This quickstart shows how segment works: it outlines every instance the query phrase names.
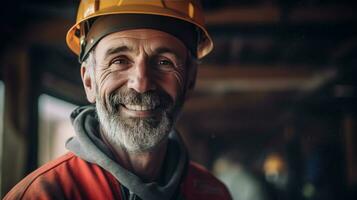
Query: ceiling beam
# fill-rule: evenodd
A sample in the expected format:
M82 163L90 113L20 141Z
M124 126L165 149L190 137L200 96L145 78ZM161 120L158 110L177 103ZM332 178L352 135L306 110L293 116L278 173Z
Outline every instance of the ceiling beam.
M26 27L28 28L23 32L23 36L20 38L23 38L25 42L32 44L65 44L65 40L66 34L68 30L73 22L72 20L57 18L56 19L52 19L40 21L32 23L31 24L31 25Z
M241 114L237 113L234 115L228 115L222 116L216 116L212 114L214 112L208 112L211 114L192 115L192 117L185 115L180 119L179 123L184 125L187 124L193 130L199 130L199 132L206 134L214 134L219 137L221 134L240 135L244 135L254 133L259 135L268 134L272 129L276 127L275 121L278 119L279 113L266 113L265 114L263 110L259 113L254 113L254 116L248 117L242 113Z
M291 101L294 96L295 92L273 92L275 93L267 92L249 92L244 93L234 93L223 95L200 95L194 92L186 102L184 109L190 113L203 113L208 111L212 111L217 114L220 113L225 112L248 113L252 111L259 110L257 111L263 110L266 112L272 112L278 110L284 109L283 105Z
M268 5L248 6L224 7L217 10L209 11L205 13L206 17L206 22L208 26L235 24L276 24L282 22L282 20L289 23L314 22L312 23L333 22L353 21L357 20L357 15L353 6L343 5L315 6L309 6L293 7L291 11L287 13L287 19L282 19L282 13L283 9L278 6L271 5L267 4Z
M354 6L342 5L331 5L325 6L327 5L323 6L316 6L312 7L308 6L300 7L294 7L289 16L289 21L293 23L310 22L328 22L351 21L356 21L357 19L356 9Z
M255 7L234 7L236 8L228 7L222 8L218 10L211 11L206 13L205 18L206 16L206 23L209 25L227 24L244 23L275 23L279 22L280 18L280 12L278 7L270 6L259 6Z
M270 92L285 91L310 91L315 89L327 82L337 77L336 69L332 68L321 70L310 71L306 68L276 68L272 67L262 68L248 68L220 67L207 67L203 66L199 69L196 87L196 91L201 93L222 94L235 92L264 91Z
M315 68L314 66L302 66L288 65L290 66L283 65L279 66L275 65L227 65L223 66L217 65L201 64L198 69L198 79L211 79L209 80L216 79L236 79L243 78L248 79L271 78L271 79L278 78L306 78L312 76L315 70L311 70Z

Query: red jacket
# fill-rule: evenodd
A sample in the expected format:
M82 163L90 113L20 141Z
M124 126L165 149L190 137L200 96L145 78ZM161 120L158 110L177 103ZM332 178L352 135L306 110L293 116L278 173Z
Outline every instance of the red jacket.
M30 174L15 186L4 198L4 200L23 199L46 200L51 199L100 200L121 199L121 194L120 183L108 172L97 165L85 161L71 153L68 153L63 156L53 161L46 164ZM225 186L206 170L197 164L191 162L188 167L187 173L183 178L180 185L180 192L185 200L211 200L215 199L222 200L230 200L231 198L229 193Z

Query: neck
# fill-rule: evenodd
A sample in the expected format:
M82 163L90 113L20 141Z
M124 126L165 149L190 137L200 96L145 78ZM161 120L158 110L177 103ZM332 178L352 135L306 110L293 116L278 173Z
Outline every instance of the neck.
M160 175L161 168L166 154L167 144L167 139L161 142L158 146L153 149L150 149L150 151L138 152L130 152L125 149L120 145L116 144L112 144L109 140L104 137L104 134L101 135L104 141L114 154L116 160L121 166L135 174L139 177L146 182L151 182L157 180Z

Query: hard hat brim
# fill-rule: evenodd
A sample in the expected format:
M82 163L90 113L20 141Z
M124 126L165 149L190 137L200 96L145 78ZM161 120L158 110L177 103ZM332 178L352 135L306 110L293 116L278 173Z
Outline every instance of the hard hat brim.
M94 14L83 17L83 18L70 28L67 34L66 39L67 44L72 51L79 56L80 50L80 40L76 33L80 28L80 24L86 20L106 15L127 14L147 14L163 16L170 17L186 21L195 25L202 33L202 37L199 45L197 51L197 57L201 58L208 54L213 48L213 42L210 36L206 30L203 25L203 16L193 16L200 19L195 21L201 21L202 24L197 23L192 19L177 11L159 7L146 5L147 6L140 6L126 5L128 6L114 7L110 7L96 11Z

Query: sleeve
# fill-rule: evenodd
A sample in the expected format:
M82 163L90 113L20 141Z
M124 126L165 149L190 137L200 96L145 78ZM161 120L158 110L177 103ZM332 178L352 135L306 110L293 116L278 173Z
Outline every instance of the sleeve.
M13 188L10 191L4 198L4 200L47 200L62 199L66 199L63 191L61 186L56 184L54 184L45 179L47 178L45 177L39 177L35 178L31 177L26 177Z

